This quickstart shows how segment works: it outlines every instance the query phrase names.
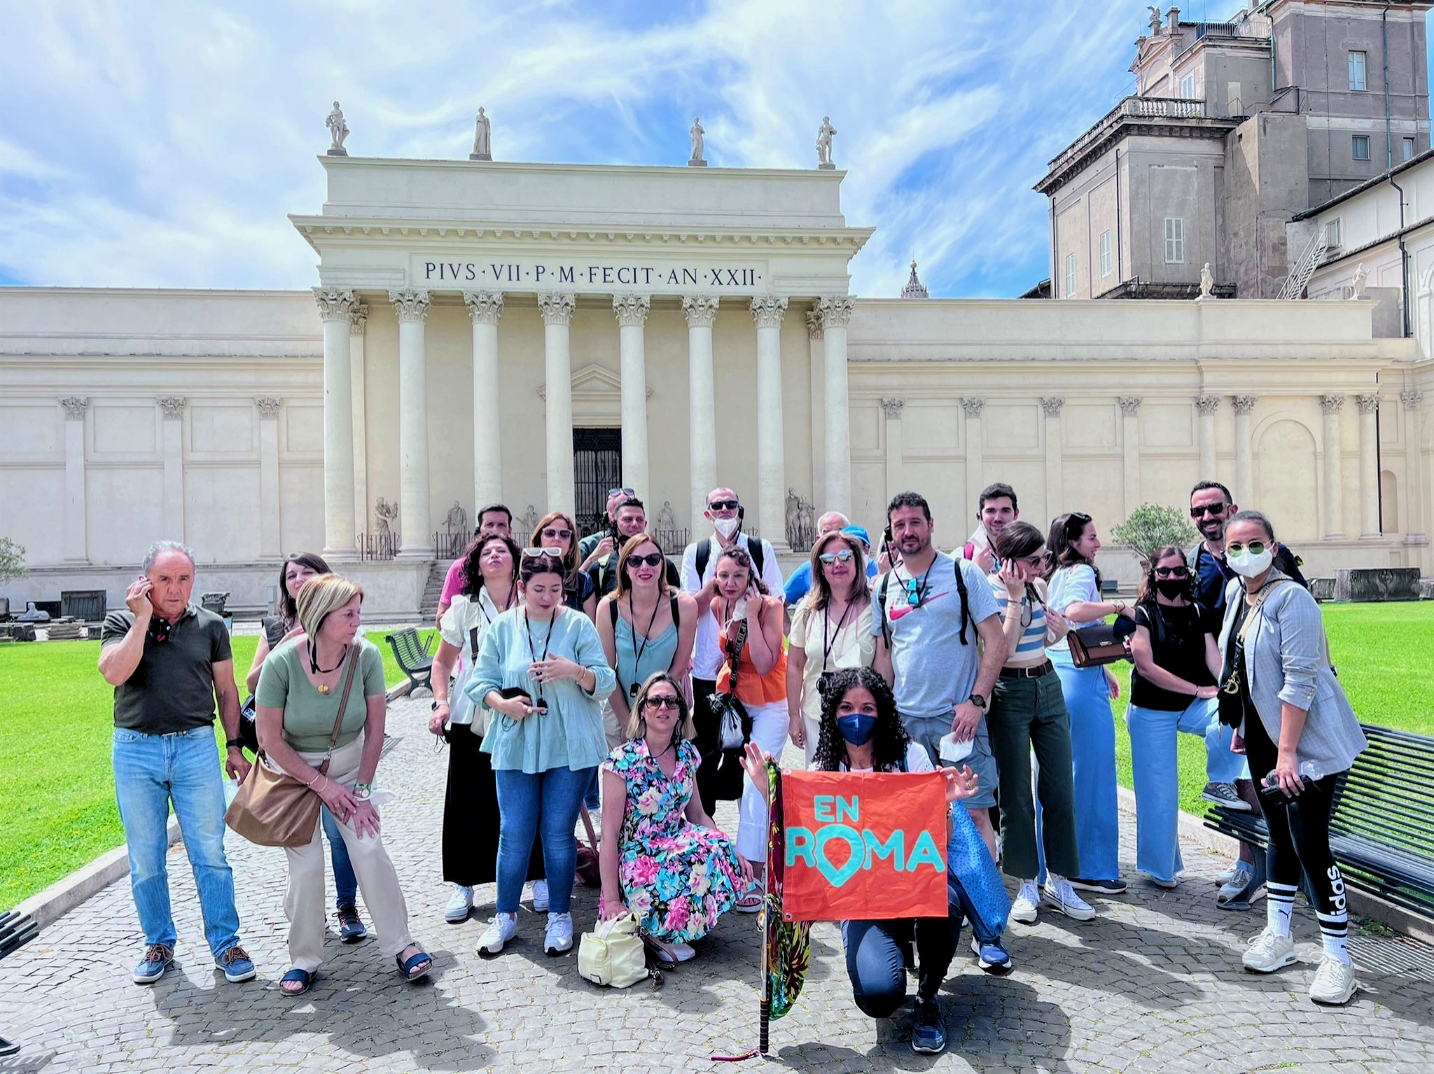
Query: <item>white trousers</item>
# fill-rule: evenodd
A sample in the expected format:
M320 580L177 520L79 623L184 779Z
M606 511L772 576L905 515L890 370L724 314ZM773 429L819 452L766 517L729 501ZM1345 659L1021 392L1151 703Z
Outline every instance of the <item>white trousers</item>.
M739 854L750 860L765 864L767 854L768 826L768 810L764 795L753 785L749 777L744 776L744 787L739 807L739 824L736 845ZM746 706L752 721L751 741L757 744L780 764L782 753L787 743L790 724L786 701L780 701L759 706Z

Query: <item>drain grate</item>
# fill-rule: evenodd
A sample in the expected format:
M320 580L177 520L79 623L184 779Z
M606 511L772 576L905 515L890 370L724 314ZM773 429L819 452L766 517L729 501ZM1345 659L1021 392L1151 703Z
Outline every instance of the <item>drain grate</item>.
M1434 948L1414 940L1401 937L1388 938L1377 936L1361 931L1355 931L1350 935L1349 948L1356 965L1361 969L1387 975L1403 977L1434 986Z

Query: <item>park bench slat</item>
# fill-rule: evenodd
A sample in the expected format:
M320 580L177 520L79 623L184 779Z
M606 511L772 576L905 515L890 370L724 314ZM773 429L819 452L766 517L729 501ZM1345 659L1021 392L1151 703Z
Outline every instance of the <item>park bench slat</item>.
M431 670L433 661L427 650L432 641L421 642L416 628L408 628L399 632L387 635L387 639L393 651L396 661L411 681L411 690L422 688L431 691Z

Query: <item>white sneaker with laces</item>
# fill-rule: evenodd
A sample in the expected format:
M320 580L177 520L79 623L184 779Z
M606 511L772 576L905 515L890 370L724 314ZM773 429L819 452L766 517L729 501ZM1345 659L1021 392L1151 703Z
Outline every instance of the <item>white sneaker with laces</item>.
M570 913L555 913L549 912L544 945L546 955L555 956L568 952L573 947L573 921Z
M1297 961L1294 942L1291 937L1281 935L1273 929L1267 926L1248 946L1242 957L1243 966L1247 971L1266 974L1274 972Z
M670 945L673 952L676 956L679 963L686 962L695 958L696 952L694 948L690 945L685 943L675 943Z
M1054 909L1068 917L1080 921L1090 921L1096 916L1094 909L1079 896L1066 878L1048 873L1048 878L1043 890L1044 901Z
M1035 880L1024 880L1012 904L1012 908L1008 916L1011 920L1026 924L1036 924L1038 917L1038 909L1040 901L1040 894Z
M549 908L549 891L546 879L532 880L532 907L535 912L547 912Z
M1336 958L1326 955L1322 960L1317 970L1310 988L1309 994L1312 1001L1324 1005L1343 1005L1350 1001L1359 987L1355 975L1353 966L1341 962Z
M450 923L461 923L467 920L470 914L473 903L473 888L459 885L455 885L451 896L445 909L445 920Z
M516 935L516 914L497 913L490 920L487 928L478 942L477 953L484 956L491 956L500 953L506 943Z

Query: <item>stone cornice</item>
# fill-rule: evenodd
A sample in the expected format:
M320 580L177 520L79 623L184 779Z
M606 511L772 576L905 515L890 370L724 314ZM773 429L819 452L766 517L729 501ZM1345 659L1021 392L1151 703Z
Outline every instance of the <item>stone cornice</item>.
M1031 189L1043 194L1051 194L1105 153L1116 143L1130 137L1196 138L1223 141L1227 133L1238 126L1239 120L1224 118L1180 118L1122 117L1068 159L1057 158L1052 162L1048 174Z

